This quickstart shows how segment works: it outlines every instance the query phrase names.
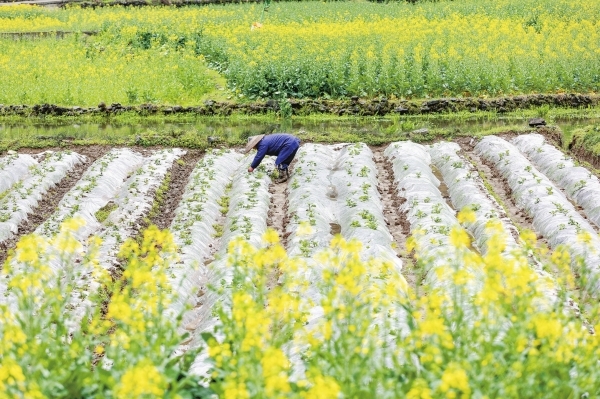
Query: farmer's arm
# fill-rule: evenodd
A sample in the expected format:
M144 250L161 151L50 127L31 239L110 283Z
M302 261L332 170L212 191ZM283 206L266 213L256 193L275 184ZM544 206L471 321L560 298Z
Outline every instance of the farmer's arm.
M258 144L257 149L257 153L249 169L247 169L251 172L257 167L259 166L266 154L268 149L268 145L262 142Z

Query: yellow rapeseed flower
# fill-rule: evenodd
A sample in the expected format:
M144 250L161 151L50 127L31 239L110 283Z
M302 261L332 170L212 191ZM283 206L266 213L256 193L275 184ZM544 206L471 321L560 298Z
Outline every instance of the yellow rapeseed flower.
M448 366L444 371L441 381L440 388L442 392L446 393L447 397L455 397L453 396L448 396L449 391L455 389L462 393L468 397L470 395L471 389L470 389L468 377L464 369L460 367L457 363L451 362Z
M459 222L459 223L463 224L464 223L474 223L476 220L476 215L474 211L469 207L466 207L458 213L457 218Z
M328 399L337 398L341 391L340 387L336 381L332 378L327 376L318 375L310 379L310 381L313 385L309 390L302 394L302 397L308 399Z
M263 237L263 241L267 243L268 244L274 244L279 242L279 237L277 232L273 229L269 228L264 234Z
M459 248L468 247L471 243L470 237L467 232L463 229L459 227L453 227L450 233L450 242L454 247Z
M150 361L143 361L128 369L123 375L116 387L114 395L118 398L128 398L157 397L163 396L167 387L167 382L165 377Z

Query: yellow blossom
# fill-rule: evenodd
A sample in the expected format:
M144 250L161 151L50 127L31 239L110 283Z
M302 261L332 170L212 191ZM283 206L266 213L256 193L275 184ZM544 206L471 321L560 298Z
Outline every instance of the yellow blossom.
M115 390L115 396L118 398L140 398L149 396L163 396L167 387L167 382L164 375L149 361L143 361L131 367L124 373Z
M263 236L263 240L268 244L274 244L279 242L279 237L277 233L274 229L267 229Z
M474 223L476 220L476 215L474 211L469 207L466 207L458 213L457 218L459 222L459 223L463 224L464 223Z
M454 227L450 233L450 240L451 244L457 248L467 247L470 245L471 241L469 236L465 230L458 227Z

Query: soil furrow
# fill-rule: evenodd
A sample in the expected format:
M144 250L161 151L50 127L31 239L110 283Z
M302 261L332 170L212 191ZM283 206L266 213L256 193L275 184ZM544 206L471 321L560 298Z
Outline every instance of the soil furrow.
M268 214L267 225L277 231L281 241L281 243L285 248L287 245L287 239L286 228L289 218L287 214L288 203L287 202L288 187L287 183L276 183L275 181L270 184L269 190L271 197L270 209Z
M170 171L170 180L167 191L164 198L155 214L150 218L151 222L161 229L165 229L169 228L175 216L175 211L179 204L187 186L189 177L197 163L202 157L202 152L199 150L188 150L187 153L174 163Z
M385 148L372 148L374 160L377 168L378 190L381 196L381 200L383 207L383 213L388 229L391 234L396 245L396 251L403 264L402 273L411 288L417 293L422 278L416 266L416 260L406 251L406 241L410 233L410 225L404 214L400 210L400 206L407 200L398 195L394 182L394 177L391 163L387 161L383 153Z
M526 229L533 231L536 235L538 247L542 248L548 255L552 253L552 250L547 239L537 230L533 228L533 219L517 206L512 196L512 192L506 180L502 178L494 166L487 163L473 151L475 143L471 142L468 144L461 142L461 146L466 153L465 155L475 166L484 180L489 185L487 188L504 209L513 223L519 230ZM582 302L578 303L572 298L581 298L581 292L585 291L579 284L579 277L577 272L573 271L576 283L574 288L567 289L568 299L566 306L579 318L580 312L579 306L586 303ZM562 271L556 268L547 269L543 268L548 272L556 279L558 280ZM539 258L540 252L532 256L536 262L541 262L546 265L551 263Z
M532 231L536 234L538 246L545 249L550 253L552 251L546 238L534 229L531 218L522 210L518 207L512 197L510 189L507 182L500 176L493 166L489 165L473 152L473 146L465 143L460 143L464 151L466 156L481 174L489 192L497 201L504 210L512 222L519 230L527 229ZM570 297L577 298L580 287L576 287L568 292ZM570 300L567 305L577 314L579 311L577 306L574 301ZM555 278L559 275L560 271L555 269L548 270Z
M290 176L286 182L278 183L274 181L270 184L269 191L271 195L270 204L267 220L267 226L274 229L278 234L282 246L287 249L287 239L290 233L286 232L287 225L289 220L288 209L288 185L292 177ZM277 285L282 272L278 268L269 275L267 284L270 289ZM296 163L295 159L289 167L289 171L293 173L292 169Z
M81 178L83 174L91 165L94 161L104 155L110 148L103 146L89 146L77 148L77 153L86 156L86 161L77 165L61 180L59 184L49 190L39 202L37 207L29 214L27 219L21 222L18 227L18 232L11 238L0 244L0 265L2 265L8 256L9 251L14 248L21 237L34 232L36 228L49 218L56 209L58 204L64 196ZM43 151L29 151L22 151L22 152L32 154L41 152Z

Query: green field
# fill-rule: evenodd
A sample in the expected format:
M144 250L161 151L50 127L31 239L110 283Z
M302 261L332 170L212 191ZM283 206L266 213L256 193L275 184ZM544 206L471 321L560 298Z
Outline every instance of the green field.
M535 1L463 1L413 4L399 3L378 4L362 2L326 3L276 3L266 12L261 28L251 30L251 25L261 18L261 5L253 4L173 8L168 7L77 9L48 10L32 7L4 7L0 9L0 32L97 32L91 36L76 33L59 38L52 37L16 39L4 36L0 41L0 104L49 103L86 106L115 102L126 104L150 103L192 105L209 98L235 102L264 98L342 98L350 96L404 98L492 96L532 93L597 92L600 88L600 48L600 29L594 16L600 14L600 5L594 2L557 0Z
M0 6L0 399L250 399L385 399L600 398L600 134L600 2L587 0L482 0L370 2L359 0L276 2L265 12L262 4L163 5L45 8L33 6ZM241 151L251 135L290 132L301 140L287 180L283 181L272 156L249 174L255 152Z

